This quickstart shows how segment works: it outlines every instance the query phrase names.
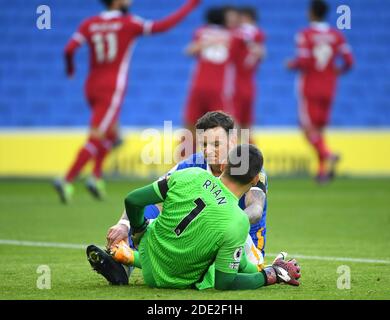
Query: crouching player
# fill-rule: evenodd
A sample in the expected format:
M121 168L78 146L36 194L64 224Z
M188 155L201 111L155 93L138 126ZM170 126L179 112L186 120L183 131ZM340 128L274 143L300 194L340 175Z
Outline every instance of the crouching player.
M262 169L263 159L261 152L254 145L239 145L229 153L226 165L222 165L222 173L219 179L201 168L191 168L174 172L169 176L142 188L133 191L125 198L125 209L132 228L132 238L139 251L135 251L124 243L117 244L111 249L112 259L122 264L141 267L145 283L151 287L184 289L189 288L202 289L212 287L221 290L237 290L254 289L278 283L284 283L299 286L300 268L295 258L286 262L283 257L276 259L273 264L260 271L257 266L249 262L243 249L250 227L248 217L238 205L238 199L259 181L258 172ZM105 260L105 252L92 245L87 248L87 255L92 266L100 273ZM163 202L160 216L150 224L144 215L144 206Z
M198 167L207 171L217 177L221 175L221 164L226 162L227 153L237 145L237 135L231 134L234 127L234 120L226 113L219 111L209 112L197 120L196 127L200 144L201 152L192 155L187 159L176 165L167 175L169 175L176 171L192 167ZM257 184L249 189L239 200L239 205L245 212L248 215L251 226L250 231L245 246L245 251L248 258L251 262L262 268L264 267L264 260L266 236L267 197L268 185L266 171L262 168L259 172L259 180ZM109 229L107 236L107 248L111 247L122 240L127 240L129 231L129 223L125 212L118 223ZM157 217L160 211L158 206L154 205L150 205L145 208L145 217L148 219L153 219Z

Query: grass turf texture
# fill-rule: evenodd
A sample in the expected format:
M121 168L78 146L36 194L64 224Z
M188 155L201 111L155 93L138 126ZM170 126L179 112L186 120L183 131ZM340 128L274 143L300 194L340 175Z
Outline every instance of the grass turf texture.
M390 299L390 264L329 261L319 261L307 259L299 259L302 269L301 287L279 286L267 287L252 291L220 292L212 289L204 291L184 290L151 289L144 285L141 273L138 269L131 276L130 286L120 287L109 286L101 276L92 272L83 249L72 249L28 247L0 244L0 299L262 299ZM310 180L290 179L270 179L268 219L267 252L285 251L302 255L343 257L390 260L390 200L389 195L390 181L382 179L340 179L329 185L319 186ZM107 228L116 222L121 213L123 200L128 191L141 184L130 182L112 182L108 184L109 198L103 202L98 202L91 198L81 183L77 184L74 202L68 206L61 205L50 184L43 182L32 182L0 181L0 239L6 239L65 243L104 244ZM351 267L351 290L337 290L336 282L339 275L336 270L341 264ZM36 282L39 276L36 269L40 265L48 265L51 270L51 290L37 290ZM268 257L267 263L274 257Z

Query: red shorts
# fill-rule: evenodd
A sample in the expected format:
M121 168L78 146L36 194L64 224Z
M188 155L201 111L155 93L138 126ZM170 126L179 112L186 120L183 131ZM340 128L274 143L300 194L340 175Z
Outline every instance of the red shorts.
M228 102L223 96L220 91L216 90L210 90L192 89L190 92L185 111L185 123L188 125L195 125L198 119L206 113L210 111L216 111L220 110L229 113L231 113L228 107Z
M239 126L243 128L247 128L251 127L253 123L254 111L254 96L252 95L236 95L234 98L234 110L233 115L236 122Z
M123 100L125 88L121 90L117 88L113 90L108 88L100 89L91 87L87 87L86 96L92 112L90 123L91 128L99 129L99 131L106 134L117 124Z
M302 127L310 127L321 128L326 126L329 122L332 102L332 98L320 97L319 98L315 97L302 97L300 102L299 111L299 117L300 123Z

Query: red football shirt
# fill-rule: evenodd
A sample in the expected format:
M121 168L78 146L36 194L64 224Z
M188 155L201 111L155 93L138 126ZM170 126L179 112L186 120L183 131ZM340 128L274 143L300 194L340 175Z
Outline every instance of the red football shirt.
M335 95L337 77L339 73L345 71L351 67L353 63L353 57L342 33L336 29L329 27L329 25L323 22L311 23L309 27L298 33L296 37L297 53L297 58L290 64L294 68L301 70L300 88L299 89L302 94L308 97L320 97L331 98ZM337 67L337 57L342 57L344 61L344 65L340 68Z
M129 62L129 56L131 53L136 37L144 33L150 32L150 22L141 19L130 15L124 15L119 11L108 11L96 16L86 19L80 26L78 30L73 36L71 41L75 42L74 45L88 44L90 57L90 69L87 82L91 85L99 87L112 88L116 88L117 82L126 81Z
M248 24L244 24L234 32L234 35L231 48L231 57L235 67L235 79L236 89L243 92L253 93L255 89L254 86L254 77L260 61L259 59L250 54L250 45L262 45L265 40L265 35L262 30L254 25Z
M107 11L97 16L85 20L68 43L65 49L65 54L67 73L70 77L74 72L73 56L76 49L85 42L88 44L90 51L90 71L87 82L87 86L97 88L104 86L105 89L116 88L119 84L124 83L127 78L127 71L129 63L128 57L131 53L135 38L142 34L148 34L166 31L173 27L181 21L199 4L199 0L187 0L179 9L164 19L157 21L147 21L131 15L123 14L119 11Z
M230 55L229 49L231 36L230 32L224 28L216 25L207 25L196 30L194 37L194 41L210 42L211 44L202 49L200 53L197 56L198 63L197 63L193 79L192 87L198 89L212 90L224 92L226 86L227 68L229 63Z

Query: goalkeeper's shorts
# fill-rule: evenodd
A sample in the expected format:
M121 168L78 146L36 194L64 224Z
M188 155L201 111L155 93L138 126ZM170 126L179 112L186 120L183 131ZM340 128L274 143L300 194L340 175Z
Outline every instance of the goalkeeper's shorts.
M254 264L259 266L262 270L264 267L264 257L262 253L255 245L251 236L249 234L246 241L244 247L246 255L249 261Z

